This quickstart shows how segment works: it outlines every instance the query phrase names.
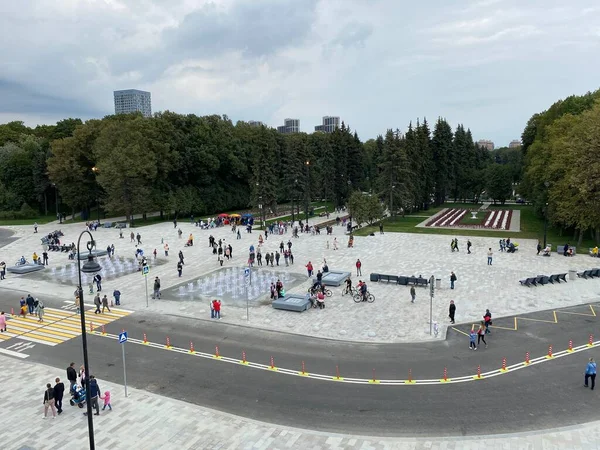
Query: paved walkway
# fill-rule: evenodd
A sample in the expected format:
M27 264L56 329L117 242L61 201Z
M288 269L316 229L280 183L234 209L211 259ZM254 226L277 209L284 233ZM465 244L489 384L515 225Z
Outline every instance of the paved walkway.
M344 450L459 449L463 450L498 449L556 449L585 450L600 448L600 421L577 427L571 427L547 433L542 432L468 438L427 439L423 438L384 438L323 433L268 424L223 413L135 389L128 388L129 397L124 398L124 387L99 380L101 391L110 390L113 411L102 411L100 416L94 418L96 449L126 449L169 450L191 449L214 450L236 449L270 450L277 449ZM0 414L0 447L9 450L38 450L59 449L64 450L88 448L87 420L79 408L68 406L68 395L64 401L64 413L55 419L50 416L44 420L42 402L46 383L51 382L57 377L65 379L65 371L0 355L0 385L4 394ZM478 415L475 409L471 412L475 421Z
M550 258L536 256L536 241L519 239L520 250L514 254L498 252L498 238L472 237L472 255L465 252L466 237L393 233L355 238L355 248L348 248L343 226L334 226L333 236L301 234L299 239L293 239L294 266L280 266L279 271L292 273L306 280L289 292L305 292L309 285L304 266L310 260L317 269L326 259L330 269L342 269L352 272L354 284L360 278L368 280L370 272L434 277L441 279L441 288L436 290L433 302L433 319L441 325L438 340L445 337L449 300L456 301L456 321L478 321L487 307L497 317L600 301L600 279L582 279L541 287L525 288L518 283L520 279L541 274L547 275L597 267L597 262L585 254L569 258L555 254ZM324 310L310 310L300 314L272 309L267 295L250 310L250 320L246 322L246 308L223 304L222 310L223 322L321 337L355 341L382 342L409 342L429 339L429 289L417 288L417 301L412 305L408 287L381 283L369 283L369 289L376 297L375 303L356 304L349 296L340 296L341 288L333 288L334 296L326 300L327 306ZM237 240L228 226L212 230L200 230L188 223L180 223L184 238L178 239L176 230L170 222L139 228L146 256L156 248L158 252L158 266L151 261L149 288L151 294L153 276L160 276L163 290L181 283L185 285L219 268L216 258L207 247L210 234L233 245L233 261L225 261L224 267L242 267L246 264L249 245L258 246L258 232L240 234L243 239ZM112 277L104 273L103 291L109 294L117 287L122 293L122 307L126 309L197 317L210 320L209 297L201 301L190 300L184 296L152 301L146 308L145 283L141 273ZM50 252L50 265L45 276L31 275L17 276L10 274L0 282L0 288L37 293L47 292L72 303L76 271L65 253ZM56 228L51 224L40 226L39 234L34 234L31 227L11 227L20 238L0 249L0 259L11 264L23 254L30 258L33 251L42 252L40 237ZM114 242L117 256L133 260L135 247L127 235L121 240L117 229L98 229L93 235L101 249ZM83 224L63 224L64 242L74 242L84 228ZM277 251L281 241L287 242L291 237L290 233L282 236L270 236L262 248L263 253ZM186 257L182 278L178 278L176 270L177 254L180 248ZM54 268L56 276L61 273L74 277L61 282L49 276ZM186 235L194 233L196 244L192 247L184 247ZM450 239L458 237L460 252L450 252ZM456 289L450 290L449 277L452 270L457 276ZM494 252L493 266L487 266L487 250L490 246ZM355 261L362 260L362 276L356 277ZM170 244L169 257L163 255L161 240ZM15 309L22 293L15 292ZM334 237L338 240L339 250L333 250Z

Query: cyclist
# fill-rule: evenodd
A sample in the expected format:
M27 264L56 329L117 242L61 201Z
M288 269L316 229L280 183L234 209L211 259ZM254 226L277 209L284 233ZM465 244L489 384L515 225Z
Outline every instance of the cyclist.
M367 284L361 280L359 280L358 288L360 295L361 293L362 301L367 301Z
M352 282L350 277L348 277L345 281L346 285L345 289L344 294L351 294L352 292Z

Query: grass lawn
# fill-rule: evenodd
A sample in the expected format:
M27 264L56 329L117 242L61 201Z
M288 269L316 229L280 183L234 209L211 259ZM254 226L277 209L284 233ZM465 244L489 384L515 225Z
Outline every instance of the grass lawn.
M532 206L528 205L492 205L490 208L520 210L520 232L493 230L449 229L422 227L415 227L425 219L421 217L412 217L408 214L404 218L395 216L394 220L388 218L383 221L385 232L394 232L447 235L452 236L457 235L504 238L509 237L517 242L521 239L539 239L543 245L544 219L536 215ZM568 242L578 248L577 252L583 254L587 253L587 249L596 245L593 240L589 238L589 232L582 242L581 246L577 246L577 239L573 239L572 231L566 234L559 229L549 225L547 231L547 242L552 244L554 252L558 245L563 245ZM379 231L378 224L374 226L361 228L354 233L358 236L365 236ZM450 203L435 209L440 210L446 207L460 207L471 208L475 205L460 205Z
M56 215L49 215L47 216L42 216L32 219L6 219L0 220L0 226L21 225L32 225L37 222L39 225L48 223L56 220Z

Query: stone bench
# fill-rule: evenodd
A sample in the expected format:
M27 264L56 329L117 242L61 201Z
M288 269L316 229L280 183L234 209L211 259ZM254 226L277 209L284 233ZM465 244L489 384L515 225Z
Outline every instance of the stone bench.
M351 273L347 271L335 270L330 270L327 272L323 273L321 283L325 286L333 286L338 287L342 285L345 281L351 274Z
M557 253L562 255L564 254L564 250L565 246L564 245L562 246L557 246ZM576 247L570 246L569 249L572 249L573 253L573 255L576 255Z
M298 312L303 312L311 307L311 303L309 298L309 294L286 294L285 297L276 299L272 303L272 307L275 309Z
M15 274L25 274L37 271L43 270L46 266L39 264L27 263L25 264L7 267L7 272Z

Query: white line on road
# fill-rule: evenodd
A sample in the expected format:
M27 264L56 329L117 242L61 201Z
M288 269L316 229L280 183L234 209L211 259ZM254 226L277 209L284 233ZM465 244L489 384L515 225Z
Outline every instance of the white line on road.
M29 355L6 349L0 348L0 353L2 353L11 356L17 357L23 359L27 358Z

